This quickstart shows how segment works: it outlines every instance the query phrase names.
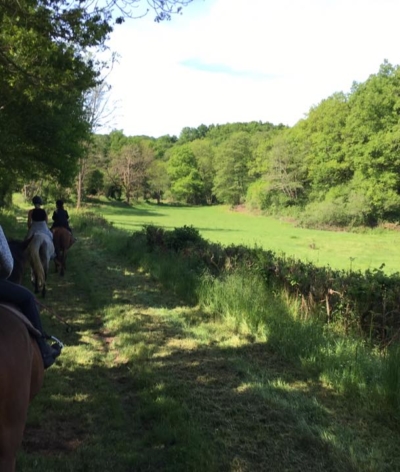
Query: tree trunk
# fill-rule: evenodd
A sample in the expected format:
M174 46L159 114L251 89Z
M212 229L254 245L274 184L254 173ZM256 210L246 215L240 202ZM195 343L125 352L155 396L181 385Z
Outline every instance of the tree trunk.
M81 169L78 174L77 193L77 200L76 207L78 210L81 206L82 194L82 174Z

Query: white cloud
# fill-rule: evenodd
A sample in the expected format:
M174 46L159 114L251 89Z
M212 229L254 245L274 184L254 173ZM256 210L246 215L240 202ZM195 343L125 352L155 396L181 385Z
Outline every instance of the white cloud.
M148 135L179 134L183 127L242 121L259 120L292 125L304 116L312 106L337 91L348 92L353 81L365 81L370 74L376 73L385 58L395 65L400 64L400 54L397 24L400 12L400 2L395 0L207 0L196 0L184 10L184 15L173 18L171 22L160 24L154 23L150 17L127 22L114 30L110 46L120 54L120 61L108 79L113 87L112 100L121 100L115 127L130 135L144 134Z

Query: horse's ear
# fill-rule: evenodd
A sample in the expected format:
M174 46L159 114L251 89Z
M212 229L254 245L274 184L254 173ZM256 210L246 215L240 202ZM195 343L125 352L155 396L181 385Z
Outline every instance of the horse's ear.
M21 248L24 250L28 247L34 236L35 235L31 235L29 238L24 240L21 245Z

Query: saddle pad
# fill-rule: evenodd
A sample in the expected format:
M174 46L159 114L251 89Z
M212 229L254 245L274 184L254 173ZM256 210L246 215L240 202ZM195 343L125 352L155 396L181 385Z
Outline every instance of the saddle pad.
M36 329L25 315L14 305L6 303L0 303L0 306L7 309L10 312L19 318L26 326L28 330L32 335L37 337L41 337L42 335L39 330Z

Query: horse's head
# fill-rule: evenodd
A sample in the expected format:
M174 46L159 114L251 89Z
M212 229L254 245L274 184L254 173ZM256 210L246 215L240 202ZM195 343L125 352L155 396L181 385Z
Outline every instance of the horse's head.
M33 236L28 239L23 241L17 240L12 240L8 241L11 253L14 261L13 270L8 280L15 283L21 284L25 267L28 260L28 254L26 250L32 239Z

